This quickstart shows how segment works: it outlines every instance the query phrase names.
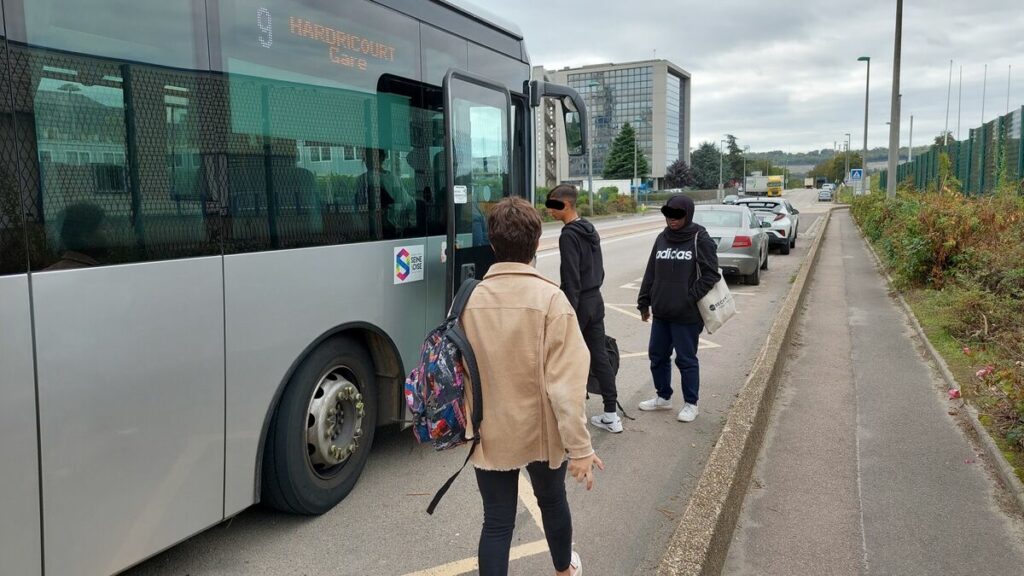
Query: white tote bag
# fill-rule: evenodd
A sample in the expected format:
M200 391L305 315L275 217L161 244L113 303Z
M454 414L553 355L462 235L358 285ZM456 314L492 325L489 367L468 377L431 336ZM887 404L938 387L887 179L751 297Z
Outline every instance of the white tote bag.
M729 289L721 269L718 268L720 279L704 297L697 302L698 308L708 333L712 334L719 329L736 314L735 300ZM699 254L695 236L695 254L697 274L697 280L701 277Z

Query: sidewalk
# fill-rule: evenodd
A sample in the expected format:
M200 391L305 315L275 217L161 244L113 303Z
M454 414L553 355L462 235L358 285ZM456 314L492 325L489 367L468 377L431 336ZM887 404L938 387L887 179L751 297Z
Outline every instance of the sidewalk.
M959 427L942 392L944 387L920 354L901 310L891 297L847 210L834 213L810 287L763 446L722 573L732 575L896 574L901 575L1016 575L1024 573L1024 526L987 470L982 457Z

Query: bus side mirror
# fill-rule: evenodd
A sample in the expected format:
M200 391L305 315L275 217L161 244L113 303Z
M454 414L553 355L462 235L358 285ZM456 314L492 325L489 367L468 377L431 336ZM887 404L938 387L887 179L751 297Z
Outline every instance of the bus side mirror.
M569 157L576 157L586 155L587 149L589 128L586 108L583 98L573 89L567 86L547 82L543 80L531 80L529 84L531 106L536 107L540 106L543 98L553 98L558 100L562 107L567 150Z

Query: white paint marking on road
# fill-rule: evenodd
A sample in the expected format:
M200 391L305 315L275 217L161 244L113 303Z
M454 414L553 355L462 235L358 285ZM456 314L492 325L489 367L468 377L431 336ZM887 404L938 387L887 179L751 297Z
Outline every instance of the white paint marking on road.
M626 308L611 304L605 303L606 307L638 320L643 320L639 313L630 310Z
M643 279L642 277L623 285L619 288L625 289L636 290L640 290Z
M604 246L615 243L647 236L662 232L663 228L658 228L659 229L645 231L621 236L606 240L602 240L601 245ZM545 258L558 255L559 253L557 248L551 248L537 255L537 258Z
M700 338L699 341L698 349L708 349L719 348L722 346L707 340Z
M758 292L749 292L731 291L731 294L738 296L756 296L760 293Z
M636 319L643 320L639 314L632 311L616 305L605 303L606 307ZM699 341L698 349L708 349L719 348L722 346L702 338ZM625 355L619 357L638 357L631 355Z
M403 576L457 576L473 572L478 569L478 559L474 557L448 563L440 566L406 574ZM538 540L514 547L510 551L509 561L548 552L547 540Z
M543 532L544 528L543 526L542 517L532 485L525 471L521 471L519 481L519 497L530 514L538 527Z
M624 359L629 358L639 358L644 357L644 358L648 357L648 352L638 352L636 353L620 354L620 358Z

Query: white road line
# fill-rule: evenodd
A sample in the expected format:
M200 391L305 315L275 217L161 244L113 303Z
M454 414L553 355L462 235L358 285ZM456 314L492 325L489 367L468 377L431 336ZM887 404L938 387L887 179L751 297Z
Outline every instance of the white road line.
M662 227L657 229L621 236L606 240L602 240L601 245L604 246L618 242L634 239L651 235L663 232ZM545 258L558 255L559 253L558 248L552 248L537 255L537 258Z
M720 345L704 339L700 337L699 342L698 349L708 349L719 348L722 346Z
M648 357L648 352L638 352L636 353L620 354L620 358L635 358Z
M638 320L643 320L639 313L630 310L626 308L611 304L605 304L606 307Z
M439 566L405 574L404 576L457 576L473 572L478 569L478 559L475 557L452 562ZM510 561L547 552L548 548L546 540L543 539L514 547L510 550Z
M625 308L615 305L606 303L605 307L614 310L623 314L639 320L643 320L639 314ZM719 348L722 346L701 338L699 341L698 349L706 349ZM627 355L620 355L620 357L637 357L639 356Z

